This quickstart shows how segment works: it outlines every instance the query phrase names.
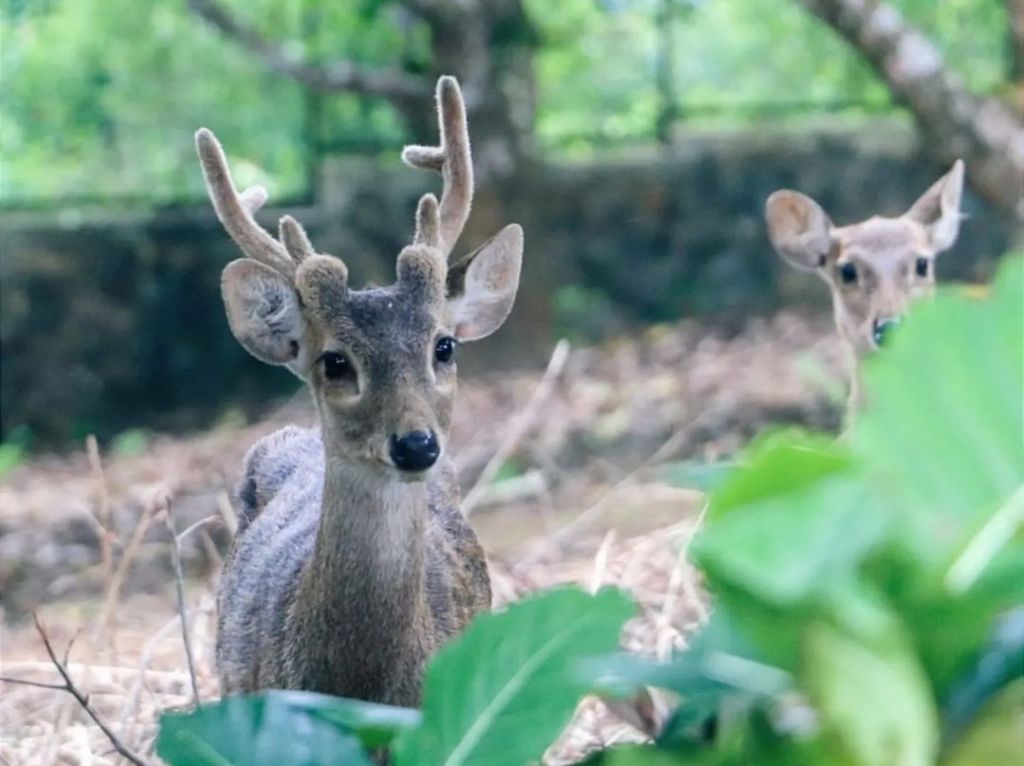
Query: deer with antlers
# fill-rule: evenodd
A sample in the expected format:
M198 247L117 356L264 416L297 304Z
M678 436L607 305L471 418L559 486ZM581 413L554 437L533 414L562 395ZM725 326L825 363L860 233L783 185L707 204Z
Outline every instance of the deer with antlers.
M934 258L955 244L961 220L960 206L965 168L959 159L949 172L932 185L902 216L891 218L877 216L839 228L813 199L791 189L776 191L767 199L766 210L769 237L777 253L792 266L817 273L830 286L836 327L850 358L851 385L848 410L850 414L863 402L859 384L859 360L882 346L887 337L917 299L933 295L935 284Z
M474 183L464 105L457 81L443 76L436 87L441 140L440 147L409 146L401 155L408 165L442 173L442 201L427 193L418 203L414 241L397 255L397 283L384 288L351 289L343 261L315 252L302 227L289 216L282 217L277 240L253 220L267 195L260 187L236 192L221 147L208 129L196 132L197 147L212 202L222 224L247 257L233 261L223 271L222 292L230 328L243 347L263 362L285 366L309 385L318 413L319 431L288 427L257 442L247 457L239 493L241 509L238 532L220 580L218 595L217 665L223 694L241 693L269 687L302 689L401 705L417 704L424 665L432 653L490 604L490 583L482 548L461 513L454 466L444 454L456 387L455 353L459 344L491 335L509 315L518 286L523 243L522 228L512 223L475 251L449 266L448 257L469 215Z

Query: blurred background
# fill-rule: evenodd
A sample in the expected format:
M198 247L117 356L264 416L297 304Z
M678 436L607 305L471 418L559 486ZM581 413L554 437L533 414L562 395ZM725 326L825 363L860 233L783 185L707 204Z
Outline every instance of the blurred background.
M595 342L648 324L695 316L728 328L787 306L826 310L827 293L818 282L788 269L770 252L762 221L763 200L778 187L794 187L816 198L839 223L903 211L959 155L969 164L968 220L955 251L939 260L939 278L984 280L1019 228L1024 135L1020 118L1024 87L1024 14L1020 0L894 0L894 29L870 29L854 0L350 0L2 0L0 183L2 374L0 436L8 463L27 450L64 450L95 433L103 443L129 429L181 430L200 427L228 411L252 415L296 383L248 358L227 331L218 292L219 272L236 253L207 202L191 138L197 126L210 126L223 141L239 185L264 184L272 198L261 220L271 227L286 209L305 223L319 249L344 257L357 281L391 281L395 254L411 237L415 199L439 180L399 165L402 144L436 140L432 87L439 73L456 74L466 93L478 182L475 210L460 248L467 251L509 220L523 223L527 232L524 283L513 318L496 341L464 355L469 371L543 364L556 337Z

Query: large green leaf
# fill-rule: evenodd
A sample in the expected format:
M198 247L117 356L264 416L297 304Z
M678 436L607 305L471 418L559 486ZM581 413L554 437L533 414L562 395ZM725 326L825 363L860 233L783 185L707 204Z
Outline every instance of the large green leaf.
M965 734L940 761L944 766L990 766L1019 763L1024 753L1024 677L1014 683L1007 686L990 701Z
M712 521L737 509L743 509L752 502L758 502L774 496L783 497L824 477L844 471L851 467L851 458L847 451L828 437L809 434L791 430L768 433L757 438L747 448L738 470L733 471L723 480L719 481L710 501L707 517Z
M442 649L428 667L424 685L422 726L398 738L394 747L395 766L456 766L471 764L520 766L540 756L569 721L581 696L587 691L573 665L583 658L608 653L617 647L622 625L635 612L632 602L619 591L607 589L593 595L569 588L546 592L510 606L506 611L479 616L461 637Z
M837 580L846 579L883 535L885 520L869 488L855 481L857 465L845 448L829 439L790 431L774 434L756 441L747 451L740 466L712 495L706 526L690 548L713 588L745 593L768 607L807 607Z
M858 421L853 441L871 480L898 510L904 533L899 542L913 559L930 568L945 566L969 536L1024 486L1024 259L1011 258L1003 264L989 300L981 301L948 292L916 310L886 351L871 360L865 375L871 405Z
M692 638L690 644L669 662L658 662L627 653L598 657L580 664L581 671L593 689L612 696L627 696L647 685L672 691L681 696L685 703L693 699L739 693L755 697L773 697L789 689L793 679L788 673L763 662L731 615L718 608L704 628Z
M406 728L417 720L415 711L356 703L345 713L350 701L307 692L269 691L257 695L230 697L187 713L166 713L161 716L159 733L156 745L158 755L173 766L371 766L359 738L352 731L338 723L339 718L355 725L369 724L370 740L384 744L384 729Z
M938 749L937 717L927 680L909 642L895 632L884 640L867 643L842 632L824 622L808 627L805 640L804 684L821 718L821 727L836 743L836 762L853 766L932 766Z

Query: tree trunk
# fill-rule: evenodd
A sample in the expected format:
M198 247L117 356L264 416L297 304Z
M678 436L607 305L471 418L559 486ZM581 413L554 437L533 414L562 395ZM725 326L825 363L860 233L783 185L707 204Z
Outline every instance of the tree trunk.
M1007 0L1007 15L1010 52L1010 69L1009 74L1011 82L1019 89L1024 87L1024 0Z
M1024 124L1002 103L992 98L983 98L970 92L960 79L946 69L941 54L932 42L906 22L897 10L886 4L872 0L799 0L807 9L827 23L867 59L898 101L913 114L925 143L936 157L946 164L959 157L966 162L968 176L976 190L1019 222L1024 223ZM1010 0L1012 8L1020 6L1023 0Z

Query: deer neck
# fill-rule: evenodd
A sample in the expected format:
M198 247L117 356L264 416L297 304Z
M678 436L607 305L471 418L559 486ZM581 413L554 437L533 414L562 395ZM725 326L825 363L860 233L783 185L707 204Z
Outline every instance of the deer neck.
M368 699L384 699L402 668L422 662L426 641L427 602L424 589L425 575L427 504L426 481L404 482L382 470L375 470L332 456L327 452L321 515L313 554L306 567L295 600L293 616L307 667L314 677L303 679L322 691Z

